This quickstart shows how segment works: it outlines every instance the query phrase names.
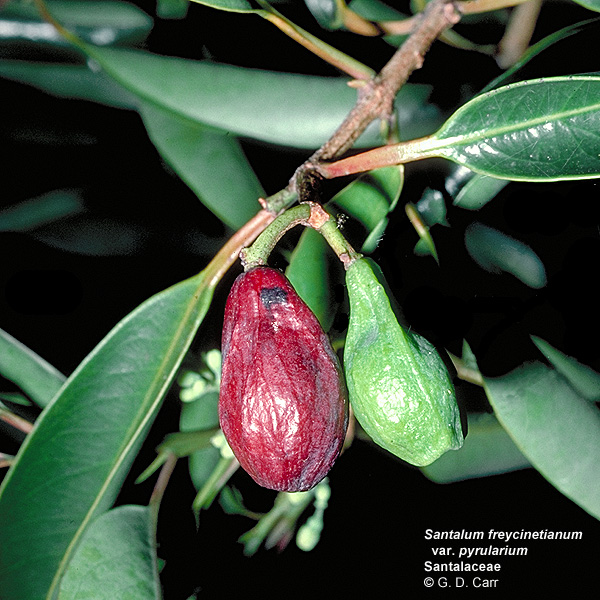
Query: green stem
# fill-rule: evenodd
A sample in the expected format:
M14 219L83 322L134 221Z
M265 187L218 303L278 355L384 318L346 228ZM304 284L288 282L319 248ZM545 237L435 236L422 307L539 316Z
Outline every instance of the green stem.
M254 267L266 264L269 256L283 235L292 228L300 224L307 224L311 214L311 205L308 203L303 203L286 211L279 216L261 233L253 244L239 253L245 270L248 270Z
M346 269L357 259L363 255L356 252L340 231L335 219L329 218L322 226L317 229L322 235L344 265Z
M357 80L368 80L375 76L375 72L367 66L333 47L319 39L290 21L272 7L265 1L259 0L259 4L265 7L265 10L260 12L261 16L273 24L292 39L303 46L315 55Z

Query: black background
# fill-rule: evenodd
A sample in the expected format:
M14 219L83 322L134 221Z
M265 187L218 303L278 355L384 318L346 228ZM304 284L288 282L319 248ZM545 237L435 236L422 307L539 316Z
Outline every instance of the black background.
M198 533L189 507L194 496L184 460L179 463L163 502L159 527L160 556L167 560L163 575L166 600L186 598L197 588L202 598L256 596L265 598L310 596L419 598L473 594L507 598L522 591L569 591L581 598L595 597L599 524L531 469L447 486L430 483L421 473L359 439L337 462L329 477L332 491L321 542L312 553L303 553L292 544L283 553L261 550L254 558L244 558L237 538L253 525L245 518L224 515L217 504L202 515ZM202 269L228 233L161 161L136 114L73 100L59 100L20 84L0 81L4 115L1 121L3 207L57 188L82 189L86 213L32 233L0 234L0 326L68 375L119 320L150 295ZM542 359L528 337L535 334L583 362L600 370L597 277L600 251L599 186L595 181L552 184L510 184L494 201L476 213L449 208L450 227L433 229L441 264L412 253L417 237L399 207L376 255L412 327L437 344L459 354L463 338L471 344L484 375L502 375L527 360ZM148 42L149 50L198 59L207 53L216 60L249 66L331 75L336 74L257 17L221 13L193 5L184 22L159 22ZM501 557L497 590L442 590L425 588L423 563L434 558L430 549L447 544L423 539L426 530L582 530L583 541L514 542L529 549L526 557ZM547 267L548 285L541 290L531 290L510 276L485 273L471 261L464 247L464 230L476 219L530 244ZM437 44L413 80L435 84L435 100L445 110L459 101L457 89L482 87L498 71L491 59ZM269 194L281 189L307 153L244 141L244 149ZM147 502L153 482L133 486L132 481L153 457L153 449L166 433L177 428L177 396L171 392L118 502ZM538 62L531 76L598 70L597 53L588 48L598 41L590 39L585 53L566 47ZM321 36L378 69L392 52L382 40L358 40L346 33ZM402 201L417 202L426 186L440 186L448 165L429 162L409 166ZM221 284L194 349L198 351L218 346L223 303L236 269ZM269 510L274 494L257 488L241 471L232 480L252 510ZM486 400L477 388L456 380L458 393L467 405L486 411ZM546 7L537 36L551 29L559 7ZM316 32L308 14L298 7L285 13ZM20 440L2 429L2 451L15 452ZM589 13L572 9L567 22L589 17Z

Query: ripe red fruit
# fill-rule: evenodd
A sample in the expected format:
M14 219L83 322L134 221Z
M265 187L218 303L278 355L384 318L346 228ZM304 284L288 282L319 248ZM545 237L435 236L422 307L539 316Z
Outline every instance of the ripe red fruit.
M260 486L281 491L301 491L310 489L326 476L342 448L347 425L347 392L339 363L327 337L313 313L297 294L285 276L275 269L260 266L250 269L236 279L227 300L222 339L223 364L219 405L220 424L227 441L241 465Z

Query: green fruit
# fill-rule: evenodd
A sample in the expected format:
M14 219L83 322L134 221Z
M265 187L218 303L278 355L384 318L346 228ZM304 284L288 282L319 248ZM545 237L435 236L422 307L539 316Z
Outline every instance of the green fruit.
M350 320L344 352L344 363L350 402L358 421L368 435L379 445L405 461L417 466L429 465L448 450L461 448L463 441L459 410L453 386L446 368L435 348L421 336L407 331L398 323L383 285L380 269L370 259L360 258L351 264L345 273L350 305Z

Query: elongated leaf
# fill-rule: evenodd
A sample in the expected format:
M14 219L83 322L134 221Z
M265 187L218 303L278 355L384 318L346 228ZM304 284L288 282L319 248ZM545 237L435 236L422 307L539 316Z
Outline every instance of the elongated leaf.
M581 5L591 10L598 12L600 12L600 0L575 0L576 3Z
M203 204L231 228L238 229L260 209L258 197L264 197L264 191L251 168L236 139L209 129L197 123L175 115L171 112L142 102L141 111L148 134L162 155L181 178L196 194Z
M122 42L130 43L143 41L151 31L153 24L152 18L140 9L127 2L107 0L103 1L57 0L48 0L47 5L54 18L77 35L88 41L98 45L107 45ZM0 39L8 39L49 43L63 45L67 43L52 25L45 22L34 3L22 2L10 2L2 11L0 20L8 25L0 28Z
M494 177L513 180L546 181L600 177L600 76L573 76L527 81L480 95L458 110L423 148L431 146L432 154L445 157L478 172Z
M62 390L46 408L32 434L28 436L0 489L0 585L3 600L28 600L47 597L54 598L60 580L77 544L92 519L113 503L136 452L156 414L162 399L210 303L214 286L200 274L153 296L121 321L91 353L71 376Z
M536 469L556 488L596 518L600 518L600 425L600 412L596 406L583 398L556 372L539 363L529 363L504 376L496 378L485 378L485 389L496 416L515 443Z
M102 104L119 108L134 109L138 107L138 98L105 74L99 71L93 71L84 65L43 63L37 63L21 61L0 60L0 76L15 81L30 85L58 97L88 100Z
M495 417L489 414L475 414L468 417L468 432L463 447L455 452L448 452L430 465L421 469L425 476L438 483L446 483L480 477L494 475L529 467L529 462L518 449L510 437L500 425Z
M465 245L472 258L483 268L491 272L504 271L510 273L527 285L536 289L546 286L546 273L543 263L531 248L525 244L495 229L486 226L480 223L472 223L465 232Z
M563 42L571 43L569 39L573 36L577 36L581 39L582 35L589 36L583 38L581 45L584 45L586 39L593 39L597 34L600 27L600 18L594 18L567 26L557 31L553 32L527 49L527 50L515 64L490 82L481 92L487 92L505 85L522 81L530 77L523 74L535 58L541 55L543 56L546 50L560 48ZM563 45L564 51L567 52L567 48ZM555 74L566 74L559 72Z
M38 197L23 201L0 210L0 231L27 231L52 222L83 212L84 208L81 195L71 190L54 190Z
M246 13L259 12L262 10L253 7L250 1L246 0L192 0L193 2L214 8L220 10L231 12Z
M59 600L80 600L87 598L98 600L160 600L162 596L156 568L155 547L150 511L149 507L127 505L111 510L94 520L83 536L80 544L66 572L60 587Z
M591 401L600 401L600 374L589 367L580 363L572 357L566 355L554 348L545 341L535 336L532 337L533 342L552 365L575 389L581 396Z
M20 387L39 406L46 406L65 382L66 377L46 361L6 332L0 329L0 374Z
M242 136L282 145L303 148L319 147L336 129L356 101L356 92L348 87L346 78L309 76L242 68L228 65L168 57L127 49L85 46L87 53L102 66L109 75L142 99L188 119ZM434 110L423 110L423 104L429 92L427 86L407 86L403 87L397 101L399 119L404 136L424 135L428 126L439 121L439 113ZM375 123L359 140L359 145L372 145L380 134Z

